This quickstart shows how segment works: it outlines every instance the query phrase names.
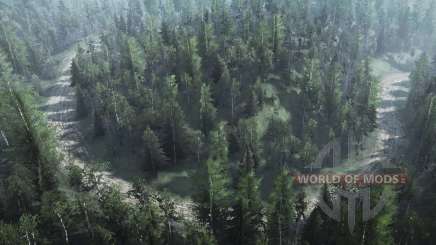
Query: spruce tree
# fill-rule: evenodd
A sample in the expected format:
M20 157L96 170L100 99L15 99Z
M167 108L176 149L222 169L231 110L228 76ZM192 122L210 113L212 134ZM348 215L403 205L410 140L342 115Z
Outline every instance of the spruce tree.
M201 88L200 97L200 121L201 129L203 133L207 138L208 135L210 130L214 127L216 116L216 109L214 105L213 104L211 93L209 85L205 84L203 84Z
M150 128L151 127L147 127L144 132L143 137L144 146L145 164L146 167L151 168L152 173L156 176L158 170L163 163L165 163L166 159L166 158L162 149L161 144L159 139L155 134Z
M254 171L245 171L243 169L236 191L236 199L232 214L231 227L233 244L242 245L254 245L262 241L262 232L264 225L263 217L264 213L262 202L260 198L259 188L260 182L259 178L255 176Z
M216 236L220 240L225 236L227 228L227 221L229 213L229 209L231 204L231 189L230 191L231 182L228 170L228 146L225 129L225 124L221 123L216 130L212 131L210 135L210 142L209 157L204 166L200 167L197 173L196 180L197 191L193 198L197 204L197 210L199 218L210 225L211 229Z
M277 176L274 184L274 188L270 198L268 210L268 216L267 229L268 243L272 245L280 244L281 245L287 245L292 244L294 234L292 227L294 223L295 218L294 199L292 191L291 182L291 178L288 173L284 168L278 176Z

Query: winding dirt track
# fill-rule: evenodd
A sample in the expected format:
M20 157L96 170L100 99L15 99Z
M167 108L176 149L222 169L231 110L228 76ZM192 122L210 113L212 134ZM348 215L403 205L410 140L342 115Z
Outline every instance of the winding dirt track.
M409 91L408 82L410 73L397 70L395 69L380 76L379 95L380 100L377 110L377 128L374 133L366 137L364 145L365 150L357 157L352 155L343 163L337 167L325 169L331 173L343 174L350 173L370 173L374 171L374 164L378 162L384 164L381 166L387 166L391 159L395 158L396 148L400 140L404 135L401 123L399 118L398 109L402 108L406 102ZM305 187L308 206L306 216L307 218L316 206L319 200L321 188L319 186L313 187ZM299 230L305 221L303 220L298 224Z
M55 59L60 61L55 68L61 75L55 79L53 83L44 90L43 94L47 99L46 103L41 106L41 110L46 113L50 126L55 128L59 144L57 150L65 156L62 162L62 167L73 165L83 168L87 167L92 161L90 156L86 148L83 144L84 141L79 126L80 121L76 121L76 98L74 89L70 85L71 76L70 73L70 64L75 55L74 48L59 55ZM378 161L389 160L391 157L391 150L395 149L396 139L400 138L403 134L397 111L398 107L407 100L408 88L404 81L408 81L409 73L394 70L383 75L380 80L380 104L377 110L377 121L378 127L375 133L375 143L366 146L367 148L359 158L353 161L350 166L342 169L342 171L349 172L359 172L370 171L372 163ZM112 186L117 186L125 197L127 201L132 201L127 194L132 187L131 183L114 175L107 171L100 171L96 173L101 176L101 181L105 184ZM192 203L176 203L176 211L182 216L189 218L193 218ZM308 195L309 201L309 206L313 207L317 201L318 194L312 193ZM368 136L368 142L371 136Z
M369 169L371 164L377 161L388 161L393 158L399 141L404 135L398 112L406 103L409 90L407 83L410 73L395 70L383 75L380 80L380 102L377 111L377 128L375 132L375 143L366 144L367 149L361 158L353 164L358 172L372 171Z
M84 144L85 141L80 129L80 121L77 120L76 113L76 102L75 89L70 86L71 80L71 76L70 71L71 63L76 54L75 48L71 48L53 58L59 62L53 68L61 74L55 79L51 85L44 89L42 95L48 99L40 108L47 116L49 125L55 129L57 138L59 143L58 150L64 157L62 164L63 168L72 165L78 166L83 169L90 166L93 162L91 155ZM133 203L136 201L129 197L128 193L132 188L132 184L125 180L114 175L108 171L97 171L96 174L100 177L100 181L105 185L118 187L121 193L127 202ZM175 208L178 215L187 219L193 220L194 218L192 207L193 203L188 200L175 202Z
M55 129L57 138L59 143L58 150L63 156L62 167L66 167L70 165L74 165L83 168L87 167L91 160L90 156L86 148L83 144L84 138L79 129L80 121L76 120L76 102L75 89L70 86L71 81L70 68L72 60L76 54L74 49L70 49L53 58L60 61L54 68L59 72L60 76L53 80L53 84L44 89L43 96L47 98L47 102L41 106L41 110L45 112L49 125ZM130 183L113 175L107 171L100 171L96 173L101 177L102 183L112 186L117 186L125 197L128 198L127 192L132 188Z

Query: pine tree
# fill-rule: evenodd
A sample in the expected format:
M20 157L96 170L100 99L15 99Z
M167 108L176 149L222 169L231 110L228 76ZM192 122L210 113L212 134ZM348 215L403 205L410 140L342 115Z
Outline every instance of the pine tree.
M199 39L198 37L199 43L199 53L207 57L211 52L211 43L213 40L213 35L212 37L213 31L213 27L208 21L207 17L203 17L203 19L201 23L201 29ZM206 12L205 15L208 16L208 12Z
M281 46L282 46L284 36L283 33L283 29L284 29L282 17L279 15L275 15L273 16L272 31L272 46L273 44L272 50L274 54L276 57L277 59L278 52L280 52L282 48Z
M423 97L426 92L430 87L430 78L436 74L435 69L431 69L429 59L424 53L415 64L415 69L411 73L410 78L412 82L413 82L409 101L417 105Z
M152 198L149 198L145 203L141 203L140 207L134 208L131 212L129 223L130 225L129 229L129 233L132 241L139 243L146 244L160 244L160 241L165 238L163 236L164 229L163 225L164 221L159 209ZM143 193L140 195L150 195L150 193Z
M10 82L11 84L12 72L13 70L11 64L7 61L7 57L6 56L2 51L2 49L0 49L0 85L2 89L7 89L7 86Z
M398 16L399 20L398 19L399 24L398 31L397 29L398 40L401 40L399 44L399 49L403 50L409 47L411 40L411 25L410 21L411 17L411 13L409 5L405 2L403 3L402 3L400 8L400 12Z
M103 221L106 226L110 228L119 243L125 243L127 240L129 231L127 223L129 215L129 209L128 205L123 201L123 197L118 189L111 187L106 187L100 192L101 196L99 200L104 219Z
M209 157L204 166L199 169L196 178L197 193L194 195L194 199L197 203L197 210L200 220L208 223L217 238L222 239L225 237L227 224L228 212L231 202L231 195L230 188L231 182L228 170L228 146L225 129L225 124L221 123L216 130L212 131L210 135L210 142Z
M302 191L297 194L295 202L295 206L296 220L297 222L303 219L303 221L306 217L305 218L305 213L307 209L306 195L304 191Z
M165 163L166 159L166 158L162 149L159 139L155 134L150 128L151 127L147 127L144 132L143 138L144 146L145 163L147 167L151 168L152 171L155 176L157 175L157 172L161 165L161 164Z
M232 79L231 84L230 94L231 100L231 121L234 122L235 120L237 108L238 103L240 95L240 83L238 80L234 79Z
M302 236L303 240L311 244L355 244L361 236L359 236L356 232L355 236L349 232L349 228L347 224L347 212L345 200L341 204L341 222L337 222L325 214L323 210L318 206L315 207L308 218L306 222ZM330 187L326 184L321 189L320 198L328 207L333 207L333 202L334 200L330 192ZM350 243L351 240L354 243Z
M57 28L59 32L58 39L57 38L58 47L63 47L64 43L69 35L71 30L70 29L71 22L74 21L71 14L70 9L66 7L65 3L63 0L59 0L57 8L58 8L57 18L56 25L57 23Z
M277 176L274 185L274 189L271 195L269 204L268 215L267 229L268 243L272 245L276 245L277 244L281 245L292 244L293 232L292 227L294 222L295 216L292 188L291 185L291 179L287 171L283 169L281 173Z
M163 99L163 106L162 115L165 121L165 135L166 137L163 143L167 154L171 157L173 164L176 164L179 157L180 153L182 153L181 144L180 146L181 141L182 133L184 121L184 117L183 112L179 104L177 99L178 95L178 87L175 80L175 76L171 76L166 78L162 93Z
M301 126L303 134L303 138L307 136L304 135L305 131L304 128L308 123L310 119L316 116L315 113L319 110L320 97L321 83L320 66L319 61L316 57L314 58L309 58L305 59L303 71L303 75L299 81L300 94L301 112Z
M57 218L57 222L61 228L63 232L63 237L66 244L69 244L69 232L68 234L69 228L70 228L68 223L69 219L68 219L71 212L71 209L68 202L63 202L59 201L54 204L53 212L56 216Z
M210 130L214 127L216 116L216 109L214 105L213 104L211 93L209 85L205 84L202 84L200 95L200 119L201 129L204 135L208 136Z
M259 100L257 92L257 89L253 87L252 86L249 90L249 92L246 106L245 111L245 113L247 117L251 117L255 116L259 109Z
M73 87L77 85L75 84L79 84L82 79L80 75L80 68L79 68L76 60L73 60L71 64L71 86Z
M264 144L263 148L262 148L265 153L266 158L270 163L274 163L276 166L281 167L293 163L292 161L294 156L297 152L299 143L297 138L292 135L292 130L288 123L276 117L272 117L269 123L266 133L263 138Z
M186 58L186 62L185 62L187 73L192 79L192 91L194 91L193 96L199 96L200 91L203 77L202 76L202 58L199 56L198 51L197 39L193 38L188 38L185 40L184 51L184 55ZM195 97L193 98L197 98L199 97Z
M189 223L187 225L188 228L187 235L185 242L187 242L187 244L198 245L216 245L218 244L213 234L205 228L198 225L197 225Z
M142 33L144 29L143 22L143 12L139 0L130 0L128 3L127 27L128 33L131 35L135 35L138 33Z
M1 244L10 245L14 245L27 242L29 241L24 241L16 225L12 224L6 224L2 222L0 222L0 242Z
M139 43L133 38L128 38L127 41L126 45L126 49L123 53L124 60L123 63L125 63L126 68L130 71L130 79L136 82L135 85L136 90L140 87L138 83L142 80L145 63L144 51L143 50Z
M219 106L229 108L231 107L231 101L229 101L228 97L229 93L231 90L232 80L229 69L227 65L225 60L219 56L218 60L220 68L219 70L221 71L220 77L218 81L215 85L216 96L216 100L219 104Z
M374 219L369 221L369 224L365 228L367 229L367 233L366 242L369 244L374 244L378 245L385 244L397 244L394 240L394 235L393 224L397 208L396 203L396 194L394 190L390 187L383 187L379 190L371 189L371 201L374 202L379 201L379 196L383 195L384 198L383 201L385 205L381 213L378 214Z
M341 77L341 72L338 64L332 64L329 69L327 79L324 83L321 89L322 99L323 97L322 105L321 110L322 108L323 115L328 127L334 132L338 132L340 126L340 122L339 118L341 109L340 102L341 97L340 84L339 84Z
M150 14L154 16L157 16L159 11L158 8L158 0L144 0L143 3L144 1L145 10Z
M241 153L240 167L241 169L252 170L258 167L261 151L260 141L258 131L258 124L255 117L248 119L244 119L240 120L237 129L238 138L238 142Z
M254 245L262 240L263 214L263 209L262 202L260 199L259 187L260 181L255 175L253 171L248 171L244 173L243 171L238 184L236 195L236 202L233 209L231 224L232 236L233 244L242 245Z
M12 216L19 216L25 212L30 210L31 205L37 192L37 188L33 182L34 177L31 171L25 167L20 164L16 164L11 170L12 170L10 175L5 181L6 207L8 207L8 215Z

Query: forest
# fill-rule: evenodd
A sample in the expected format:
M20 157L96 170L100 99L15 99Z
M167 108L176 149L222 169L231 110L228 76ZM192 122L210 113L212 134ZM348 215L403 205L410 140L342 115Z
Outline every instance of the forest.
M409 245L434 244L436 239L436 214L432 212L436 202L436 0L0 0L0 244L10 245L63 244L228 245ZM370 200L356 199L352 209L350 196L360 193L361 187L329 184L302 187L292 177L307 173L363 174L368 173L387 174L397 170L408 175L405 185L378 185L368 187ZM334 208L339 204L338 219L332 218L323 205ZM383 198L383 207L366 219L366 208L374 209Z

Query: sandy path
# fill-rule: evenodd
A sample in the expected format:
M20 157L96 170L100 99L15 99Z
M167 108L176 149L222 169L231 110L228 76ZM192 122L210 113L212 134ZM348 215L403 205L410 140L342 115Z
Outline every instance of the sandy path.
M366 162L370 163L379 160L387 160L391 158L394 150L397 143L396 139L405 136L399 120L398 109L404 105L401 104L406 102L409 89L403 82L409 80L409 73L398 71L395 72L384 75L381 81L381 92L380 96L381 100L380 105L377 109L377 143L376 145L367 157ZM375 153L379 156L374 157Z
M403 135L403 131L399 120L398 109L402 107L402 103L406 103L409 89L405 82L409 80L409 73L397 70L393 70L382 75L380 79L380 88L379 95L380 99L377 111L377 128L374 133L368 136L365 140L365 149L358 157L352 156L342 164L333 168L322 169L326 172L339 174L354 173L369 173L374 171L373 164L377 162L384 164L389 164L389 160L393 158L399 140ZM308 186L303 188L306 191L308 207L306 217L308 217L317 204L321 189L321 186Z
M377 109L377 128L374 133L366 137L364 141L364 149L358 157L350 156L344 165L329 170L340 173L355 173L370 172L372 163L381 162L387 165L392 158L400 139L404 134L399 117L398 110L403 107L407 100L407 96L409 92L409 88L406 84L409 79L409 73L395 70L383 75L380 80L379 105Z
M60 62L55 69L59 70L61 75L55 79L53 84L45 89L43 93L47 98L47 102L40 107L46 113L50 126L55 128L59 144L58 149L65 156L61 166L65 167L72 164L84 168L86 167L85 162L90 161L89 154L83 144L83 138L78 127L80 122L76 120L76 100L74 88L70 87L70 65L75 53L73 49L60 54L57 58ZM376 131L376 144L372 144L357 161L354 161L349 169L344 172L355 171L361 172L369 168L376 161L386 160L390 158L389 146L396 143L393 140L402 136L402 131L396 110L399 103L406 101L407 97L408 89L402 82L408 80L409 73L398 71L392 71L382 76L380 84L380 105L377 111L377 120L378 128ZM107 171L100 171L96 174L99 174L103 183L112 186L117 186L125 197L129 201L127 193L132 188L131 183L114 175ZM188 217L192 217L192 202L185 203L176 203L176 209L181 216ZM311 194L309 198L311 203L316 203L317 195Z
M369 173L374 171L373 164L377 162L384 164L389 164L389 160L393 158L396 151L396 146L403 133L397 110L402 107L401 103L406 103L409 88L404 82L409 80L409 73L393 70L382 75L380 81L380 102L377 111L377 128L374 133L366 138L365 150L361 154L358 159L352 156L340 166L333 168L329 168L327 172L340 174L349 173ZM321 186L305 186L304 190L306 194L307 202L306 217L309 217L311 213L317 205L320 196ZM297 234L296 239L299 239L307 219L302 219L297 223L296 230Z
M79 122L76 118L76 102L75 89L70 86L71 81L70 68L71 62L75 55L74 48L58 55L55 59L60 61L53 69L57 69L61 75L54 80L53 84L46 88L42 93L47 99L46 103L41 106L42 111L44 111L48 119L49 125L55 128L57 138L59 143L58 147L58 151L64 155L64 160L61 162L63 168L69 165L75 165L85 169L85 162L90 161L90 157L86 147L83 146L83 136L79 128ZM112 186L117 186L125 197L128 198L127 192L132 188L130 183L113 175L109 172L105 171L96 172L101 178L102 183Z

